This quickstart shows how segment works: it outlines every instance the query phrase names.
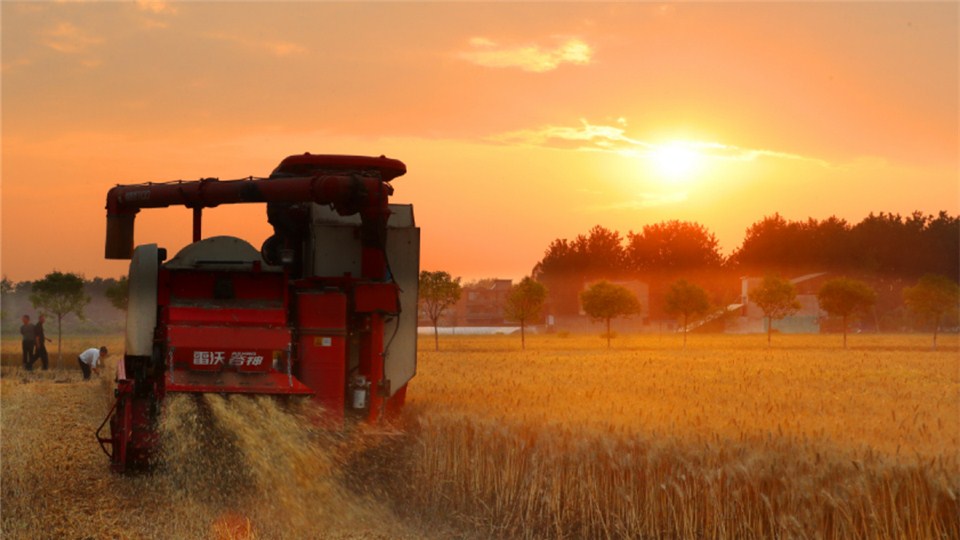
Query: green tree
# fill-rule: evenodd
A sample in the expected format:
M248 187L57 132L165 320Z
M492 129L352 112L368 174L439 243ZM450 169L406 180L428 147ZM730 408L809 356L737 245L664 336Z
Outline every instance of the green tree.
M681 279L671 285L665 296L665 312L671 315L682 317L683 337L683 347L686 347L688 325L690 318L705 314L709 310L710 304L705 289Z
M112 284L108 286L104 293L112 305L119 310L126 311L128 306L129 294L129 282L127 276L123 276Z
M521 339L522 349L525 349L525 329L526 323L539 319L547 296L547 290L544 285L530 277L525 277L520 282L512 286L506 300L505 315L508 320L514 320L519 322L521 327Z
M432 322L435 332L435 349L439 351L438 322L445 311L460 299L462 290L460 277L452 278L450 274L444 271L421 271L419 278L420 311Z
M608 348L610 348L611 333L610 322L613 318L628 316L639 312L641 308L640 303L632 292L625 287L605 281L599 281L580 293L581 302L583 309L594 321L606 321L606 336Z
M862 281L842 277L826 282L820 289L817 296L821 308L828 313L842 318L843 340L843 347L847 348L847 331L848 321L850 317L866 311L876 302L877 296L874 290Z
M933 339L932 348L936 350L938 332L945 315L951 314L956 318L960 301L960 286L955 282L941 275L929 274L922 276L915 286L904 288L903 296L906 306L922 321L933 324Z
M774 275L767 275L759 287L750 293L750 299L762 309L767 319L767 328L768 346L770 346L773 320L779 320L799 310L801 306L796 299L796 288L790 281Z
M72 313L82 320L84 319L83 308L91 300L84 290L84 279L77 274L55 271L46 275L43 279L33 282L29 298L34 308L55 315L57 319L58 345L57 366L61 368L62 324L63 318Z
M4 320L6 316L6 310L2 309L2 307L8 300L8 296L14 289L13 282L5 276L3 276L0 282L0 320Z

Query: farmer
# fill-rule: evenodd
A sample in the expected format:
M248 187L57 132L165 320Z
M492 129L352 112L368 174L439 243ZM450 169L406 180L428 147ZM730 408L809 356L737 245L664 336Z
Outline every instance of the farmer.
M44 329L45 315L39 314L38 321L35 326L35 334L36 338L35 349L32 357L31 368L32 370L32 363L39 359L42 361L42 368L44 371L48 370L49 359L45 344L47 342L52 342L52 340L45 337Z
M22 337L22 343L23 365L24 369L28 371L32 370L33 356L36 339L35 326L31 324L29 315L23 315L22 320L23 323L20 329Z
M78 356L78 362L82 372L84 380L89 380L91 375L91 369L99 376L100 370L100 363L108 356L108 352L106 346L102 346L98 349L92 348L86 350Z

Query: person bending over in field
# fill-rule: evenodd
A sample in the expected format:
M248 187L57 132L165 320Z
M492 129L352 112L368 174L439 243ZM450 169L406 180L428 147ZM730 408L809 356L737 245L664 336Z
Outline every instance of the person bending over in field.
M84 380L89 380L91 375L91 370L99 376L100 370L100 364L108 355L108 350L104 345L99 348L91 348L86 350L78 356L78 362L82 372Z

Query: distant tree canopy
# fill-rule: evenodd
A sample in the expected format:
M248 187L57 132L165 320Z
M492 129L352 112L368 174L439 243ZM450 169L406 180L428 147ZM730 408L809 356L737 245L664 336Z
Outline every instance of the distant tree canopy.
M909 310L924 322L931 324L933 328L933 349L937 348L937 335L943 321L947 317L956 320L960 306L960 286L953 281L943 276L931 274L922 276L915 286L904 288L903 293L904 301Z
M843 277L828 281L822 286L817 295L818 300L822 309L833 316L838 316L842 318L843 344L846 349L848 322L849 318L859 313L865 313L876 301L877 296L875 291L862 281Z
M129 296L129 282L127 276L123 276L112 284L108 285L104 292L104 294L115 308L123 311L127 311Z
M618 279L645 274L670 274L684 271L720 268L723 263L716 237L700 224L677 221L669 221L647 226L639 233L630 232L625 241L619 233L600 226L593 227L587 235L580 235L573 240L560 239L552 241L540 262L534 267L533 275L550 289L554 309L561 313L574 314L578 309L578 294L587 282L599 279Z
M760 268L769 270L791 268L861 272L910 278L916 278L928 272L960 277L960 217L952 217L941 211L936 217L916 212L904 218L898 214L871 214L858 224L851 226L844 220L832 217L822 221L813 220L791 222L776 214L765 218L749 227L742 245L731 256L727 264L745 269Z
M667 272L700 269L717 269L723 264L723 258L719 251L718 242L714 235L701 224L673 220L643 227L642 233L628 233L628 243L625 250L628 269L634 271Z
M460 299L462 289L461 284L461 278L452 278L450 274L444 271L421 271L419 278L419 289L420 311L431 320L435 330L435 348L439 351L438 329L439 319L446 310Z
M915 212L906 217L882 212L868 216L855 225L834 216L821 220L789 221L778 214L764 218L748 227L742 244L727 259L721 255L715 236L703 225L691 222L670 221L644 226L640 232L629 232L625 238L619 233L598 225L572 240L558 239L552 241L533 270L533 277L546 285L550 291L548 302L553 313L571 315L577 313L579 293L587 282L599 279L643 279L650 283L650 316L659 316L668 282L700 272L698 279L716 296L716 283L711 284L703 277L717 270L738 274L830 272L866 276L885 283L892 292L881 299L883 308L891 314L901 300L899 293L903 279L914 280L927 273L952 276L955 281L960 275L960 219L942 212L934 216Z
M3 309L3 306L6 301L7 295L11 293L14 289L14 283L5 276L3 276L0 282L0 297L2 297L2 300L0 300L0 317L4 318L6 317L7 309Z
M625 287L605 281L599 281L582 292L580 296L584 312L593 319L597 321L606 321L606 336L608 348L610 347L611 334L610 329L610 323L612 319L631 315L640 312L641 306L635 295Z
M554 308L561 313L576 313L579 308L579 293L586 282L597 279L619 277L625 270L625 257L620 234L600 226L594 226L587 235L579 235L572 241L561 239L554 240L548 247L541 261L536 264L533 270L533 278L543 283L551 292Z
M522 348L525 349L525 328L526 324L540 318L547 295L547 290L545 286L530 277L524 277L520 282L512 286L506 299L505 314L507 319L519 322L521 326L521 340Z
M774 275L767 275L759 286L750 293L750 299L761 308L768 320L767 329L768 344L770 343L772 331L772 324L774 320L779 320L799 310L801 306L796 297L796 288L790 281Z

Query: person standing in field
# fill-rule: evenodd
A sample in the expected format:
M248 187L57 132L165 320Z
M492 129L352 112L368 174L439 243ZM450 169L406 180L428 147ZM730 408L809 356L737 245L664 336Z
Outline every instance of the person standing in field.
M38 321L35 326L35 332L36 340L34 352L32 357L31 366L39 358L42 362L42 370L48 370L49 359L45 344L48 341L52 342L52 340L45 337L44 329L45 315L41 314L38 317Z
M30 323L30 317L27 315L23 315L22 320L23 323L20 329L22 340L23 368L28 371L32 370L33 357L36 341L35 326Z
M78 362L82 372L84 380L89 380L91 375L91 371L95 372L99 377L100 369L100 364L108 355L108 349L102 345L99 349L95 348L87 349L78 356Z

